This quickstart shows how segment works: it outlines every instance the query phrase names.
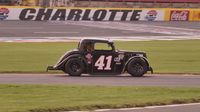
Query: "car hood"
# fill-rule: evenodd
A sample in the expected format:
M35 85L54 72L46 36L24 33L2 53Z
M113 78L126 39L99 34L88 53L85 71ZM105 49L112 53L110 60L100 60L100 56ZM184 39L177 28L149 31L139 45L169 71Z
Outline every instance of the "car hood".
M126 56L130 56L128 55L135 56L140 56L147 57L145 52L143 51L136 51L122 50L118 50L117 52L120 54L124 54Z

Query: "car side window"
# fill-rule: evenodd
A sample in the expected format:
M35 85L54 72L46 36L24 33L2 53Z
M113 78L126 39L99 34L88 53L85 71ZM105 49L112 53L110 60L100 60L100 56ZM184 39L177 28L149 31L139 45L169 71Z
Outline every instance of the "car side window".
M97 50L103 50L108 51L112 50L112 48L109 44L105 43L95 43L94 49Z
M84 48L84 51L90 52L94 51L94 43L89 42L85 44L83 50Z

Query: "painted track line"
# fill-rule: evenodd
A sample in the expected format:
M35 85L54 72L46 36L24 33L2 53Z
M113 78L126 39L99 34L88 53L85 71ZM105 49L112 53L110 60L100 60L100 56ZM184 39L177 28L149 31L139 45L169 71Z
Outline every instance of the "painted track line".
M81 32L34 32L32 33L41 34L76 34Z
M0 37L0 42L65 42L74 41L78 41L83 38L97 38L97 37ZM100 38L104 38L120 41L144 41L161 40L187 40L196 39L200 39L200 36L120 36L122 37L114 36L105 37L101 36L103 37L98 36L99 39ZM57 33L59 32L54 32Z
M130 108L126 108L112 109L102 109L94 110L94 112L99 112L114 111L130 111L139 110L148 109L163 108L174 107L189 106L200 105L200 103L189 103L187 104L178 104L168 105L154 106L139 107ZM66 112L91 112L89 111L63 111Z
M181 28L166 26L149 25L141 24L131 24L127 23L113 22L91 22L81 21L77 22L71 21L73 22L64 22L64 24L69 25L74 25L83 26L99 28L108 29L120 30L131 31L147 33L155 33L171 35L184 35L189 36L200 35L200 31L196 29L185 28Z
M109 111L113 110L114 112L114 110L118 111L116 110L121 111L119 110L124 111L136 110L147 109L151 109L160 108L175 107L187 106L200 105L200 103L190 103L188 104L178 104L168 105L154 106L139 107L131 108L127 108L113 109L103 109L95 110L95 112L102 112Z

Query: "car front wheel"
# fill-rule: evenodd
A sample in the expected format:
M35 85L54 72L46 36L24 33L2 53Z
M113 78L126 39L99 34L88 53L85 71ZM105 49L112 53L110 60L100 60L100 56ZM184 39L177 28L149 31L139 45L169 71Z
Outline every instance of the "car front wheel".
M136 58L134 59L133 59L128 63L127 68L127 72L133 76L134 77L142 77L147 71L147 64L144 59L140 58Z

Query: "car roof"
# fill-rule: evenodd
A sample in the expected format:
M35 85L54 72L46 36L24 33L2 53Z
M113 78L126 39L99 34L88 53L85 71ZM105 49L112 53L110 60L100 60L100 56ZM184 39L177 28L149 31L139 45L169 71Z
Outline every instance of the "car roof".
M98 42L109 43L113 43L113 41L109 39L103 38L83 38L83 40L82 38L80 42L82 43L83 42Z

